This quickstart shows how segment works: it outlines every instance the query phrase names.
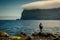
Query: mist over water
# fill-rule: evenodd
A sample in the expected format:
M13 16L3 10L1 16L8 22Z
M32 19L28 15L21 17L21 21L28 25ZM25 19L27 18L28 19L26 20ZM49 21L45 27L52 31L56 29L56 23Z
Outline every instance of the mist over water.
M0 21L0 30L1 28L4 32L5 31L11 35L21 33L19 32L24 32L29 35L30 34L32 34L34 32L39 32L39 24L42 23L43 27L43 32L58 33L60 33L60 21L58 20L7 20L9 21L5 20L1 20L3 21Z

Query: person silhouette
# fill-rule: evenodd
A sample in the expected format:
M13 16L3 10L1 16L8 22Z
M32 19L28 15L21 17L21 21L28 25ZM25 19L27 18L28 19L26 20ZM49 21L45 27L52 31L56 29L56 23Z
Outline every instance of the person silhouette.
M39 25L40 32L42 32L43 27L41 22Z

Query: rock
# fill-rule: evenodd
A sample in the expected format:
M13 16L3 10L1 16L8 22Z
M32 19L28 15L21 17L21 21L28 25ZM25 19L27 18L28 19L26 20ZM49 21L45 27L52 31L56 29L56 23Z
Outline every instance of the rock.
M60 39L60 36L59 37Z
M59 38L54 38L56 39L52 39L55 40L60 40Z
M34 36L38 36L38 34L39 33L35 32L31 35Z
M41 33L37 34L40 36L49 37L51 36L56 38L56 36L54 34L50 33Z
M20 33L24 36L28 36L23 32Z
M47 33L40 33L39 31L38 35L42 37L48 37Z
M26 40L31 40L33 38L30 36L28 36Z
M23 32L19 33L21 34L16 34L13 36L28 36Z
M17 38L17 40L22 38L19 36L9 36L9 38L16 40Z
M9 35L9 34L3 31L0 31L0 37L8 37Z

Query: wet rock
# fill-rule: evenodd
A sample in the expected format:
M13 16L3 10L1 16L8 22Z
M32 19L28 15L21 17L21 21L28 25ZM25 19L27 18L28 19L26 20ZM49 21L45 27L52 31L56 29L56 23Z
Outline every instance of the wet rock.
M0 37L8 37L9 35L9 34L3 31L0 31Z
M31 40L33 38L30 36L28 36L26 40Z
M27 36L24 32L21 32L22 35Z
M59 38L55 38L54 40L60 40Z
M60 36L59 37L60 39Z
M40 33L39 31L38 35L44 37L52 37L56 38L56 35L55 35L51 33Z
M9 36L9 38L14 39L21 39L21 37L19 36Z
M38 34L39 33L35 32L31 35L34 36L38 36Z
M12 38L6 37L1 37L0 40L14 40Z
M19 33L21 34L15 34L14 36L26 37L27 35L23 32Z
M38 35L42 37L48 37L48 34L46 33L40 33L39 31Z

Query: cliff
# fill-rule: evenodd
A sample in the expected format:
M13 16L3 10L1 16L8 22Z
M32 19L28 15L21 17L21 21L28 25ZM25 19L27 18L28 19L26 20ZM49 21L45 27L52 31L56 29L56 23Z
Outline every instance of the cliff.
M55 8L57 9L35 9L27 10L23 10L21 20L60 20L60 8Z

